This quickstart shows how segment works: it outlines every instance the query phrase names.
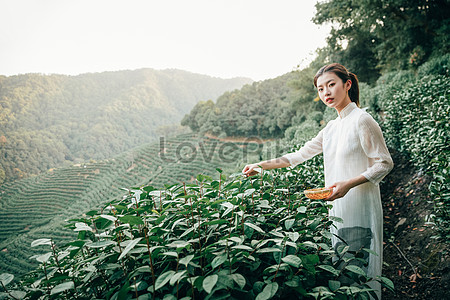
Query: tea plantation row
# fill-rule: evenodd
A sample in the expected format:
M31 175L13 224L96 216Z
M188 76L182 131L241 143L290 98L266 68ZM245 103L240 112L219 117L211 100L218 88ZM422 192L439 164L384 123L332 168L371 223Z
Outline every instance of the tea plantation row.
M142 146L109 160L90 163L52 170L42 175L17 181L0 187L0 268L5 272L20 275L35 268L38 263L28 258L37 253L36 249L29 247L32 241L43 237L53 239L58 245L75 236L72 232L64 228L65 222L68 218L78 217L91 209L97 208L105 202L122 197L125 192L120 188L148 184L161 188L166 184L192 181L195 174L202 173L212 175L217 167L234 166L236 161L242 161L245 154L245 145L230 144L207 138L200 138L192 134L187 134L152 144Z

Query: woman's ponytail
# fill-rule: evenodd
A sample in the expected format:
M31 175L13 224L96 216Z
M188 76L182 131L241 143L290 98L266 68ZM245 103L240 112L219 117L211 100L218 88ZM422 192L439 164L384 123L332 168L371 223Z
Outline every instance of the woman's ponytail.
M359 96L359 82L357 76L353 73L349 72L349 79L350 79L352 83L351 87L348 92L350 100L355 103L356 103L357 106L360 107Z

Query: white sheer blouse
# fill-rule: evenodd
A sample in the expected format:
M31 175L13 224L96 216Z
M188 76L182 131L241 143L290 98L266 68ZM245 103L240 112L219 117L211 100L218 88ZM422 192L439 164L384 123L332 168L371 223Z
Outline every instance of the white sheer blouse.
M330 121L324 129L314 138L297 151L284 155L289 161L291 166L295 166L323 152L324 157L325 185L330 186L336 182L343 181L362 175L370 181L352 188L344 197L332 202L333 207L330 211L330 215L339 217L343 219L343 223L335 222L331 231L346 241L352 250L357 250L361 248L369 248L379 254L379 257L370 253L368 268L365 268L369 276L377 276L381 275L382 260L383 218L380 193L378 184L390 171L393 167L393 162L385 143L380 127L371 116L352 102L343 109L335 120ZM332 240L335 249L343 242L334 236ZM380 287L374 286L380 293Z
M343 109L338 117L334 120L330 121L324 129L320 131L318 135L296 152L284 155L293 167L323 152L324 156L325 177L326 185L331 185L337 181L346 180L359 175L363 175L371 182L376 185L389 173L393 166L392 160L384 140L380 127L370 115L358 107L352 102Z

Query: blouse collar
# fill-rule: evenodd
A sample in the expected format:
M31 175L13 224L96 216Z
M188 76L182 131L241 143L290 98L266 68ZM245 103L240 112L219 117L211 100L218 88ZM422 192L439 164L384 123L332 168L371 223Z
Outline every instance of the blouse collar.
M347 106L342 109L340 113L338 113L341 120L347 116L357 107L356 103L352 102L347 105Z

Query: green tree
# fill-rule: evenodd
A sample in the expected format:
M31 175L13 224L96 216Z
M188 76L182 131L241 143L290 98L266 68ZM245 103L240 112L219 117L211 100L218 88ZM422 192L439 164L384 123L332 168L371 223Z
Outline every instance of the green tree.
M450 46L448 35L443 33L448 32L449 26L450 5L448 0L419 0L415 1L401 0L332 0L316 4L317 13L313 20L316 24L332 23L333 28L328 39L328 51L330 60L341 62L357 74L359 74L362 81L373 83L381 72L399 69L404 69L410 66L414 67L426 61L429 56L436 56L449 52Z

